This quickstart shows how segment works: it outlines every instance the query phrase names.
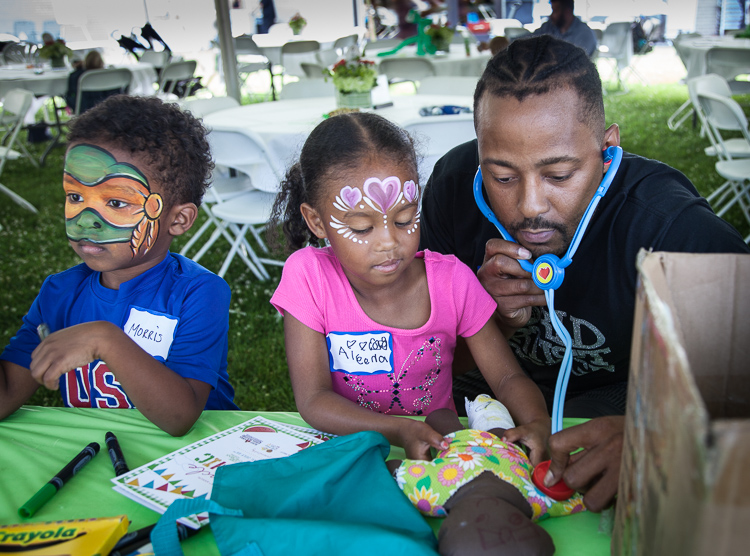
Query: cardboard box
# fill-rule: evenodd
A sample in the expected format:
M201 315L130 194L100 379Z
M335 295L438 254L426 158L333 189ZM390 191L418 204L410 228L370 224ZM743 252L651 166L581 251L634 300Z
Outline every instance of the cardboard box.
M709 555L750 554L750 255L648 253L642 250L638 257L639 283L636 302L623 457L612 546L612 555Z

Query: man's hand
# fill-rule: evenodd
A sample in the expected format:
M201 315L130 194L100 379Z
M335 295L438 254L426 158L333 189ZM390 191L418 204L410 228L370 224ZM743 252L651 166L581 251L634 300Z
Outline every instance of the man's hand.
M504 335L508 338L517 329L525 326L531 315L531 306L546 306L544 294L534 283L530 274L521 268L518 259L531 259L531 254L528 250L516 243L498 239L491 239L486 243L484 262L477 275L484 288L497 302L496 320Z
M549 446L551 457L551 464L544 482L546 486L552 486L562 478L569 487L584 493L584 504L590 511L598 512L611 505L617 492L621 462L625 420L624 416L608 416L593 419L585 423L562 430L549 438ZM580 448L584 450L570 456L570 453Z

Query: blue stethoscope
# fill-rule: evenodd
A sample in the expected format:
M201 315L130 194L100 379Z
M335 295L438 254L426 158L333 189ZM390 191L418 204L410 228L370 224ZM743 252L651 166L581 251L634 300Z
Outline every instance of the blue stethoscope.
M554 311L554 291L562 284L564 277L564 269L569 266L600 200L607 192L621 163L623 152L620 147L610 146L603 153L605 163L611 163L579 223L568 250L562 259L552 254L543 254L533 263L527 260L518 260L522 268L531 274L534 282L544 293L554 330L562 339L565 346L565 352L557 380L553 402L552 419L552 434L562 430L562 419L564 400L572 368L572 338ZM487 219L494 224L505 241L516 242L500 222L485 200L482 189L483 181L480 167L474 178L473 190L476 204Z

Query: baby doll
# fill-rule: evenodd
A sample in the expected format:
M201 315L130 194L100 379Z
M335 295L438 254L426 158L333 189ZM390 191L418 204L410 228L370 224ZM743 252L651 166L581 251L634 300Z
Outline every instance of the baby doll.
M415 460L390 460L388 464L400 487L418 509L426 516L445 517L438 533L440 555L552 555L555 549L549 534L535 522L546 517L566 515L583 510L582 498L578 493L568 500L558 502L546 496L532 483L531 475L533 468L526 454L514 444L502 441L505 430L515 427L506 408L486 395L481 395L473 402L466 401L469 429L464 429L456 414L449 409L437 409L427 417L426 422L444 436L449 445L430 462Z

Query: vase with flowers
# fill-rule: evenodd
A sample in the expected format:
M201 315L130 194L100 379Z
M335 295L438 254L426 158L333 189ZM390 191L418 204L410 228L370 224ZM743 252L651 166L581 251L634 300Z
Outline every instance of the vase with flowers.
M377 77L377 73L374 62L357 57L349 60L343 59L336 63L328 73L332 79L337 92L337 105L341 108L368 108L372 105L371 92L375 85Z
M288 22L289 25L294 35L299 35L307 24L306 20L298 11Z
M72 56L73 52L69 47L67 47L64 40L59 38L55 40L47 40L44 44L38 51L39 57L50 60L50 63L53 68L61 68L65 67L65 56Z
M425 29L425 33L430 39L436 51L448 52L450 49L450 44L456 29L443 25L432 24Z

